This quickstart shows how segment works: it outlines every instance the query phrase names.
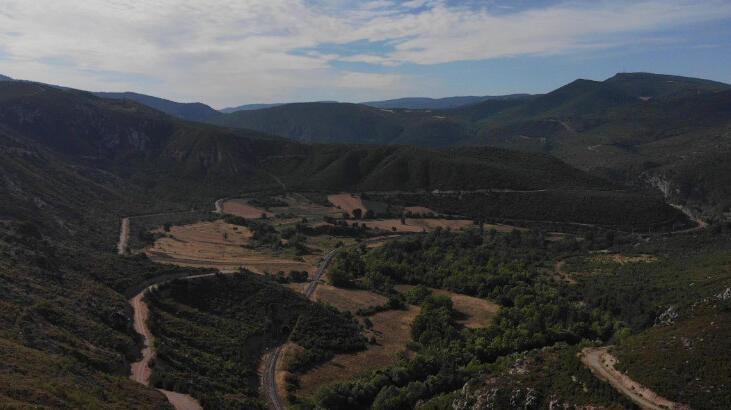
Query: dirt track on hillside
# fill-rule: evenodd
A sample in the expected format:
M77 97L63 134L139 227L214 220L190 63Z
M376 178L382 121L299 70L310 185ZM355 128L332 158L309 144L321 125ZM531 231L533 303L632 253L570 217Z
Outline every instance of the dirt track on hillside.
M607 347L599 348L584 348L580 354L580 358L584 365L588 367L596 377L609 382L615 389L630 399L644 410L690 410L689 406L673 402L656 394L655 392L633 380L626 375L617 370L614 366L618 360L609 353Z
M145 294L158 285L154 285L147 288L129 300L134 312L134 318L133 322L134 330L143 337L144 346L142 350L142 357L140 361L131 364L131 380L149 386L152 371L150 367L151 360L155 357L154 344L154 338L147 324L149 317L149 309L144 300ZM202 410L202 408L196 399L191 396L185 394L158 389L161 392L167 397L169 402L174 406L176 410ZM188 278L190 279L211 275L200 275Z

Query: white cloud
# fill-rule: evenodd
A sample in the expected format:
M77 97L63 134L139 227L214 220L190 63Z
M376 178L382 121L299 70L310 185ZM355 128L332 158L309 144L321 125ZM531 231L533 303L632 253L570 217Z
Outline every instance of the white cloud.
M417 89L418 81L398 74L398 66L405 63L434 64L467 60L480 60L530 54L560 53L623 44L631 34L667 29L677 25L731 17L731 4L726 1L654 0L611 2L570 3L550 7L495 14L488 8L451 7L441 0L429 0L353 2L345 0L322 0L317 4L304 0L63 0L0 0L0 71L8 75L95 90L130 89L182 100L200 100L219 105L285 100L304 92L322 92L314 97L356 98L378 94L386 96ZM393 44L392 48L350 56L315 51L320 44L345 44L363 40ZM333 66L334 61L365 63L384 67L390 73L382 74L344 71Z

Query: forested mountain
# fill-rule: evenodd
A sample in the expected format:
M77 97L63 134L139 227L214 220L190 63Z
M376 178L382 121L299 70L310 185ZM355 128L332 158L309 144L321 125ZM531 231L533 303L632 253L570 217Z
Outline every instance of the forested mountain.
M604 81L577 80L545 95L495 99L444 110L385 109L353 104L317 103L289 104L267 109L233 113L216 118L214 122L228 127L253 129L305 142L407 144L419 146L493 146L523 151L548 153L584 170L624 183L640 184L650 178L659 178L673 185L672 193L684 193L682 170L691 168L698 160L703 173L704 158L708 155L731 151L731 85L693 78L645 73L620 73ZM711 197L696 191L693 197L677 196L674 200L692 199L704 207L718 205L719 195Z
M113 99L131 100L158 110L175 117L190 121L197 121L201 122L210 120L221 114L219 112L207 105L199 102L191 103L181 103L147 95L130 92L95 92L94 94L99 97Z
M440 98L408 97L388 100L363 102L362 104L376 108L391 109L426 109L435 110L455 108L476 104L484 101L495 100L503 100L522 99L531 96L527 94L510 94L512 95L494 96L460 96Z
M12 78L4 75L0 74L0 81L9 81L13 80Z

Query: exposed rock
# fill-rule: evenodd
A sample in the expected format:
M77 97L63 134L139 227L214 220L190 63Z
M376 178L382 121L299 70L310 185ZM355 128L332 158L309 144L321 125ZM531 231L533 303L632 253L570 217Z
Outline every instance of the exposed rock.
M664 312L659 315L655 321L655 325L673 325L679 317L679 314L675 306L669 306Z
M731 299L731 288L726 288L725 290L716 295L716 298L722 301L725 301Z

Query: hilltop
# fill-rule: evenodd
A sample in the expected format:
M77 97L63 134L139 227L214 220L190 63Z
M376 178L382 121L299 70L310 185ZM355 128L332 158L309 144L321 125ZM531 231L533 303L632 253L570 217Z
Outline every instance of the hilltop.
M219 112L207 105L199 102L189 103L181 103L147 95L130 92L95 92L94 94L99 97L111 99L131 100L163 112L174 117L190 121L197 121L201 122L210 120L221 114Z
M492 100L506 100L521 99L529 97L529 94L510 94L512 95L494 96L461 96L438 98L410 97L379 101L375 101L363 102L362 104L376 108L391 109L424 109L435 110L456 108Z

